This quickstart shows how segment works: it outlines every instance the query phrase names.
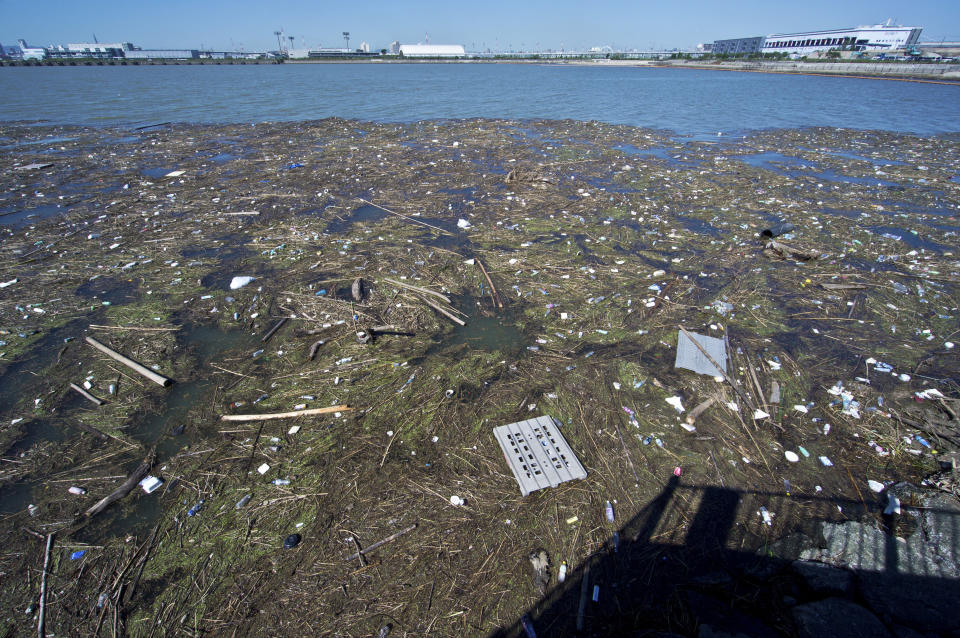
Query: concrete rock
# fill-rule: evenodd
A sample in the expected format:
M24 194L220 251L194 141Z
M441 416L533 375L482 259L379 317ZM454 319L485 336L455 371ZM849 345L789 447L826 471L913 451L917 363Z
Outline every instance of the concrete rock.
M892 638L892 634L887 630L878 618L865 608L840 598L829 598L824 600L795 607L792 612L800 637L821 638L828 636L835 638Z
M819 563L800 561L795 561L792 565L793 570L801 577L809 588L815 593L825 595L848 595L852 592L853 584L853 574L846 570Z

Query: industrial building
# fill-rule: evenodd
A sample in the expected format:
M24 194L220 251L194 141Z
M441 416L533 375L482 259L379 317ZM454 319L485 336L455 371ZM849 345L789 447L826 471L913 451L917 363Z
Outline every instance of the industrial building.
M767 35L760 51L767 53L785 53L802 56L816 52L834 49L843 49L857 51L888 51L913 47L918 41L922 28L885 25L874 25L851 28L797 33L773 34Z
M878 52L910 48L917 44L922 28L887 24L806 32L771 34L764 37L749 37L713 41L712 54L727 54L784 53L797 57L804 56L833 49L867 52L873 51Z
M759 53L764 43L764 37L749 37L747 38L742 38L718 40L712 44L711 52L715 54L744 54Z
M171 60L198 59L201 53L197 50L158 49L136 49L125 51L124 57L128 59L144 60L149 59L167 59Z
M63 58L92 58L111 59L124 57L124 53L134 48L131 43L70 43L66 45L57 45L46 48L46 57Z
M462 57L466 56L465 48L461 45L450 45L418 44L414 45L406 44L399 45L399 54L405 57L428 57L432 58L443 57Z

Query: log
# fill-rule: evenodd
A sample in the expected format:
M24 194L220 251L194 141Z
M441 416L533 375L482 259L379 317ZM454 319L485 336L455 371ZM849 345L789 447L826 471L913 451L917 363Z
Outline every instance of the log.
M319 415L353 410L354 409L346 405L340 405L322 408L307 409L289 412L264 414L238 414L222 415L220 420L224 421L243 422L294 418L302 416Z
M88 336L84 339L92 346L147 378L164 387L168 387L173 384L173 380L155 372L135 361L113 350L95 339Z
M465 322L441 307L422 297L420 297L420 300L427 305L452 321L460 325L460 326L464 326Z
M155 456L153 450L151 451L140 465L129 475L127 479L122 485L84 512L86 516L91 517L102 512L113 503L123 498L133 490L142 479L146 476L153 464Z
M98 406L102 406L104 403L104 401L96 397L88 392L83 388L79 386L74 383L70 383L70 388L74 390L93 403Z

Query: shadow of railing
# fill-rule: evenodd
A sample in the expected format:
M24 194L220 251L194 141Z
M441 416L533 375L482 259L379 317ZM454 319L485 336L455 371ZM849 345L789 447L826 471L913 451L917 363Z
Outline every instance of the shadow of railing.
M797 635L791 610L797 605L838 594L872 608L885 624L898 623L925 631L960 630L960 621L951 618L960 598L960 510L923 508L922 517L936 517L939 541L954 543L936 557L887 531L893 530L908 537L924 523L913 520L918 511L904 504L904 515L883 515L880 502L735 490L723 487L685 485L674 476L651 502L621 527L602 546L568 574L564 584L553 583L548 593L510 626L491 633L488 638L525 636L524 621L540 636L648 636L660 632L695 636L703 625L736 636ZM844 591L814 590L791 566L797 558L827 561L827 554L848 570L850 587ZM763 543L763 529L776 542ZM913 621L918 613L928 620Z

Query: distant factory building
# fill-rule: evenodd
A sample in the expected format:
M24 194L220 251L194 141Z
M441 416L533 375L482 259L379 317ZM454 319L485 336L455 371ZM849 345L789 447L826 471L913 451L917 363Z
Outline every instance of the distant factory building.
M390 45L389 50L390 55L399 55L401 46L399 41L393 41Z
M764 37L747 37L741 38L718 40L714 41L711 51L714 54L744 54L759 53L764 44Z
M878 51L902 49L914 46L918 41L922 28L918 27L892 26L888 24L809 32L776 34L767 35L761 49L765 53L786 53L800 56L832 49L841 49L857 51Z
M807 32L774 34L763 37L753 37L719 40L713 42L712 54L786 53L797 57L835 49L854 51L878 51L904 49L915 46L923 29L919 27L907 27L888 24Z
M414 45L404 44L399 47L399 54L405 57L462 57L466 56L465 48L461 45L450 45L418 44Z
M196 59L200 57L200 52L197 50L187 50L165 49L154 50L148 49L137 49L124 52L127 59L169 59L173 60L188 59Z
M122 58L125 52L134 48L131 43L98 43L70 43L66 45L58 45L47 49L48 56L62 58L99 58L103 59Z

